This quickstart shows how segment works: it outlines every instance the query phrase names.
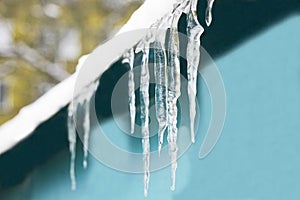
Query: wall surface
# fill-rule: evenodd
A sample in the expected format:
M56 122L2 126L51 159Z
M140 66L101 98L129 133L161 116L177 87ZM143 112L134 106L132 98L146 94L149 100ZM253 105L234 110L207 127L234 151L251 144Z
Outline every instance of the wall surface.
M198 159L199 148L208 125L211 107L209 95L203 81L199 81L199 98L201 114L201 119L196 142L178 161L177 186L175 193L169 190L170 182L170 169L168 168L152 173L150 182L149 195L147 199L179 199L210 199L215 200L236 199L240 200L249 199L299 199L300 174L299 143L300 137L298 133L300 129L300 56L300 15L293 15L283 19L260 34L238 45L215 60L223 78L227 96L227 115L225 125L220 139L216 146L209 156L202 160ZM20 184L0 193L0 199L10 200L19 199L39 200L66 199L131 199L143 199L143 176L123 173L109 168L100 163L91 156L89 158L89 166L87 170L83 170L81 163L82 157L82 151L79 144L77 150L78 156L76 170L78 186L75 192L70 190L69 169L69 154L67 150L62 151L37 168ZM117 145L126 149L135 143L140 148L140 142L128 142L130 137L122 133L111 119L102 124L111 140L115 140ZM22 162L26 164L24 157Z

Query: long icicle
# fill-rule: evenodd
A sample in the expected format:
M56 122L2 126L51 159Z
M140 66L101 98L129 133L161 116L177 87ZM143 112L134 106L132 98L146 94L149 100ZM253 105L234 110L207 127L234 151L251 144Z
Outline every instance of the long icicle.
M167 119L167 92L168 88L167 63L166 44L166 32L172 22L172 15L167 14L154 25L154 32L153 30L154 38L154 64L155 88L155 101L156 117L159 125L158 134L158 151L159 157L161 151L164 140L164 134L168 124Z
M83 124L84 131L83 140L84 140L83 143L84 154L83 165L84 168L87 168L88 147L89 145L90 127L90 101L91 99L98 87L98 81L97 81L93 83L86 88L85 87L86 91L81 95L84 95L83 102L82 101L84 108L85 112Z
M166 69L167 71L166 60L166 54L161 42L161 41L165 40L163 36L163 40L159 38L154 42L154 63L155 87L155 99L156 117L159 125L158 134L158 152L160 156L160 154L163 142L164 137L164 133L166 129L167 125L167 74ZM158 34L163 34L159 32Z
M75 168L76 150L76 129L74 121L74 116L76 113L77 103L73 102L71 102L68 108L68 134L69 146L69 150L71 155L70 160L70 172L71 186L72 190L76 190L76 183ZM76 109L75 107L76 105Z
M188 39L187 50L187 67L188 85L187 92L188 90L189 106L190 122L191 140L193 144L195 141L195 136L194 129L196 110L196 104L197 82L197 71L200 59L200 38L204 30L198 21L197 18L196 12L197 0L193 0L190 11L189 12L187 18L187 35Z
M132 135L134 133L135 119L136 115L135 98L135 93L134 86L135 88L134 77L134 73L133 69L134 63L134 52L133 48L124 54L122 63L128 63L130 67L128 85L129 106L130 118L130 131Z
M205 19L207 26L211 26L210 25L212 21L212 13L213 5L215 0L207 0L207 6L206 10Z
M174 191L175 189L176 178L177 162L177 154L178 150L177 141L177 131L178 133L177 124L177 101L180 95L180 72L179 49L179 43L178 32L177 27L179 19L187 4L184 3L174 10L172 22L170 30L170 36L168 48L168 86L167 105L168 109L167 113L168 129L168 137L167 137L169 145L169 151L171 159L171 181L172 179L171 190Z
M144 196L146 197L148 193L149 184L150 176L150 151L149 130L149 82L150 80L148 64L149 55L149 51L150 37L152 36L146 36L146 38L138 45L137 50L141 48L143 54L142 59L141 73L140 84L140 90L141 108L141 112L142 134L143 137L142 142L143 150L144 170Z
M83 166L86 170L87 166L88 149L89 138L90 126L89 115L90 117L90 103L87 99L84 104L85 109L84 107L85 112L83 125L84 127L84 133L83 137L84 143L83 142L84 153Z

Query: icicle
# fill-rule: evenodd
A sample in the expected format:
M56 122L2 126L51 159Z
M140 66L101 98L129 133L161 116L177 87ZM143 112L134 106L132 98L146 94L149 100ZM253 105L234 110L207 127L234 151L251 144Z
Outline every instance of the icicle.
M133 48L124 54L124 58L122 62L123 63L128 63L130 66L129 77L128 86L129 104L130 120L131 122L130 131L132 135L134 132L135 120L136 112L135 103L134 78L133 66L134 64L134 52Z
M70 166L70 170L71 186L72 190L76 189L75 165L76 153L76 127L74 121L74 116L76 116L78 107L80 104L84 106L84 110L85 110L84 114L83 125L84 132L83 136L84 156L83 165L85 169L87 167L88 145L90 129L90 101L98 86L98 82L96 82L91 84L85 88L84 89L81 95L75 98L70 104L68 108L68 132L69 148L71 156Z
M71 155L70 162L70 172L71 186L72 190L75 190L76 188L76 184L75 167L76 149L76 130L74 120L74 116L76 111L75 106L77 107L77 104L73 102L72 104L71 102L68 108L68 134L69 146L69 150Z
M82 99L84 102L84 107L85 113L83 125L84 130L83 141L84 154L83 165L84 168L87 168L88 146L89 146L90 124L90 101L91 99L98 87L98 81L96 81L88 86L85 90L81 96L83 96L84 97L79 99Z
M215 0L207 0L207 6L206 10L205 19L207 26L211 26L210 25L212 21L212 11L213 5Z
M172 21L172 15L166 14L165 16L152 25L152 31L151 33L153 37L154 59L154 65L155 87L155 101L156 117L159 125L158 132L158 151L159 156L162 148L164 137L164 133L167 127L167 89L168 85L167 80L167 65L165 45L165 41L166 31L169 27ZM176 2L173 7L176 8Z
M84 155L83 166L86 170L87 166L88 149L89 136L90 130L90 122L89 118L90 114L90 102L91 101L87 100L84 105L85 109L85 113L83 125L84 127L84 146L83 144L84 151Z
M150 176L150 152L149 131L149 82L150 80L148 64L149 52L149 48L151 36L151 32L149 36L148 34L145 39L141 41L137 47L137 51L141 49L143 54L142 59L141 73L140 84L141 113L142 133L143 137L142 142L143 149L144 171L144 195L147 196L148 192Z
M177 144L177 107L176 103L180 95L180 73L179 50L179 42L177 26L180 17L185 8L186 4L177 8L173 13L173 18L171 27L170 32L170 36L168 48L169 48L167 61L168 63L168 83L167 106L167 115L168 135L169 151L171 159L171 180L172 178L171 190L174 191L175 189L176 176L177 162L177 153L178 149Z
M164 49L163 49L161 44L159 41L155 41L154 44L154 66L155 84L156 82L155 89L155 101L156 115L159 126L158 133L158 138L159 142L158 147L158 153L160 154L163 142L164 134L167 124L167 101L166 103L167 97L167 79L166 74L167 76L166 69L167 71L166 60L166 55Z
M188 14L187 19L187 35L188 39L187 50L187 68L188 82L188 86L187 91L188 89L189 104L190 122L191 140L193 144L195 142L194 125L195 118L196 112L196 103L197 79L197 71L200 59L200 37L204 30L200 24L197 19L196 12L196 5L197 1L194 1Z
M144 195L147 196L148 192L150 176L150 152L149 129L149 84L150 78L148 60L150 43L154 41L154 72L156 85L155 88L155 97L156 115L159 125L158 135L159 141L158 151L160 152L162 147L165 129L168 127L168 134L167 138L169 147L169 154L171 158L171 180L172 178L171 190L175 190L177 163L177 154L178 150L177 141L177 136L178 132L177 125L177 117L178 113L177 106L177 102L180 95L180 72L179 49L179 39L177 27L180 16L185 12L187 15L187 33L188 37L187 52L188 91L190 108L191 132L191 139L193 143L195 142L194 127L196 104L197 69L199 64L200 56L200 38L204 30L197 19L197 0L176 0L174 4L172 12L159 20L154 26L164 29L170 28L170 35L168 43L168 53L164 50L165 44L165 37L161 33L155 36L155 42L152 31L136 46L135 52L142 51L142 62L140 84L141 113L143 158L144 164ZM84 158L83 165L85 169L87 165L88 150L90 129L90 101L98 86L98 81L87 86L80 96L75 99L69 107L68 114L68 132L69 148L71 156L70 169L70 174L72 185L72 190L76 189L75 165L76 151L76 130L74 120L77 110L79 104L83 105L84 109L83 128L84 132L83 134ZM128 87L131 133L134 133L134 128L136 113L135 103L134 80L133 66L134 58L134 50L130 49L124 56L123 63L128 63L130 66ZM212 9L214 0L208 0L205 20L208 27L212 21Z

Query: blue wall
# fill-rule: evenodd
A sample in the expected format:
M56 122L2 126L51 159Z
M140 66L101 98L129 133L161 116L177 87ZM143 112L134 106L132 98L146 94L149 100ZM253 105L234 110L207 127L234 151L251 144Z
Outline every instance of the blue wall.
M292 16L244 43L222 57L215 61L222 75L227 95L227 116L223 132L219 141L214 149L208 157L202 160L198 159L199 148L203 138L201 134L207 127L210 116L210 105L209 97L203 82L199 82L200 93L201 121L197 142L178 160L177 187L175 192L169 191L170 181L170 169L166 168L151 174L149 193L148 199L160 200L180 199L196 199L215 200L236 199L240 200L257 199L300 199L300 159L299 155L300 149L300 122L300 16ZM69 170L69 153L64 151L33 172L22 184L5 193L3 199L57 200L74 199L119 199L126 200L143 199L143 175L128 174L116 171L103 165L90 156L88 170L83 170L81 164L82 156L81 149L78 145L78 156L76 169L78 186L76 192L70 191ZM112 121L108 121L105 127L111 127L111 130L118 131Z

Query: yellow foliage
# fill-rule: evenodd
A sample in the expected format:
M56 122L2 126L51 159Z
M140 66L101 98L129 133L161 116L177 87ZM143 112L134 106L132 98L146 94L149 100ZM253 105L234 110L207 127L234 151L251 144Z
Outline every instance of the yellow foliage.
M103 41L109 37L112 31L124 24L131 14L140 4L135 3L126 5L128 6L108 8L99 0L87 0L67 1L63 3L57 1L49 2L51 1L28 0L24 1L18 0L1 0L0 7L0 22L5 21L10 23L13 45L18 45L20 42L25 44L39 54L48 62L61 64L67 72L72 73L80 55L89 53ZM10 56L0 54L0 76L4 63L8 61L13 61L15 70L4 77L0 77L0 82L8 83L9 87L5 93L5 98L9 99L10 103L10 107L4 113L0 111L0 125L18 113L19 109L35 100L40 95L39 86L43 83L49 83L54 84L59 82L49 75L34 68L36 63L32 63L13 52ZM80 54L72 60L63 60L57 55L58 47L65 33L71 29L77 31L80 38Z

